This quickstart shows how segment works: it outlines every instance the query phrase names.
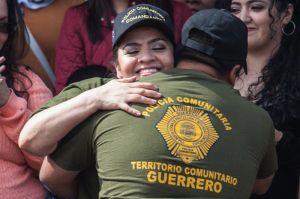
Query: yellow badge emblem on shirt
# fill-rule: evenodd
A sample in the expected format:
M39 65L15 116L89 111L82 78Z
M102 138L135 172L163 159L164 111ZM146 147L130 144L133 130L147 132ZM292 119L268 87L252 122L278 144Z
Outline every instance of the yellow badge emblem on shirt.
M165 114L162 118L157 124L156 127L163 137L171 154L182 159L186 164L190 163L194 160L199 160L203 159L207 156L209 151L213 145L219 138L219 136L210 120L209 114L203 110L195 108L188 106L179 106L175 105L173 106L169 106Z

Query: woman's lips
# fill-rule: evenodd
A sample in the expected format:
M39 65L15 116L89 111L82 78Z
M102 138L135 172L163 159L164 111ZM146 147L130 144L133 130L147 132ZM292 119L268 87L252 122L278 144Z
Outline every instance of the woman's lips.
M146 69L142 69L138 71L138 74L142 77L144 77L155 73L159 72L159 69L157 68L144 68Z
M248 26L248 32L252 32L253 31L257 29L255 28L249 28Z

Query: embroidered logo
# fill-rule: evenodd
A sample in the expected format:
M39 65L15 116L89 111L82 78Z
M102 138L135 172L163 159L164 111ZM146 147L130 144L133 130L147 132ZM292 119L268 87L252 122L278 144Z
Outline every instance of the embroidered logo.
M179 106L175 105L173 106L169 106L165 114L159 122L157 123L156 128L163 137L166 143L168 149L173 156L179 157L187 164L191 163L194 160L202 160L208 155L209 151L213 145L219 138L219 136L210 120L209 114L203 110L195 108L188 106Z

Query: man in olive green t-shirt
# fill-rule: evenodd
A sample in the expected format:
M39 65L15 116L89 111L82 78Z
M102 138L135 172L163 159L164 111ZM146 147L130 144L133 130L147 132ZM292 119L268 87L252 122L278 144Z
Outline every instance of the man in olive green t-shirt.
M199 12L189 19L182 30L181 48L178 49L176 69L171 69L143 78L143 82L151 82L158 86L163 95L156 105L150 106L138 104L132 104L133 108L141 111L143 116L138 118L119 110L97 112L76 127L61 141L60 145L50 157L60 167L76 173L67 173L64 175L74 175L92 165L96 162L97 173L102 182L99 198L220 198L243 199L249 198L252 192L260 194L267 190L277 169L277 163L274 139L274 127L268 113L240 96L239 92L232 88L237 73L241 65L247 73L245 62L247 54L247 28L242 22L226 11L212 9ZM61 97L66 96L83 88L90 88L103 83L101 79L94 78L71 86L62 93ZM44 165L40 175L48 176L49 172L49 165ZM48 177L51 182L51 175L55 175L55 171ZM225 45L227 51L222 50ZM239 31L239 35L234 34Z

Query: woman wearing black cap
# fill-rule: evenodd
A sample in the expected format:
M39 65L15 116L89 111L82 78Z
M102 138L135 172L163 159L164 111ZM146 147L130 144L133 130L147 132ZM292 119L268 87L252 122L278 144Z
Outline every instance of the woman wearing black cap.
M299 125L300 117L300 53L300 2L297 0L264 0L260 1L240 0L227 0L228 6L233 14L241 19L248 26L248 55L247 59L248 71L248 75L242 73L236 84L235 88L240 90L241 94L268 111L273 120L275 127L275 138L277 142L277 150L279 169L276 173L272 184L268 192L262 196L252 195L251 198L296 199L299 179L300 159L299 155L300 143Z
M89 1L81 5L68 9L65 15L56 49L56 61L55 65L56 85L56 91L57 95L65 86L65 83L68 78L74 71L87 65L95 64L104 66L115 72L115 67L110 63L113 57L110 50L112 45L111 40L112 30L115 25L114 22L116 16L126 9L133 6L146 3L160 8L165 11L170 15L174 25L174 32L177 43L179 41L180 33L183 26L186 21L192 14L191 10L184 4L171 0L89 0Z
M160 9L146 4L135 6L121 14L116 18L113 38L113 44L114 64L116 68L118 78L128 78L125 80L114 80L101 87L93 88L105 81L98 78L87 80L80 83L71 85L54 98L46 103L40 110L41 112L33 116L22 131L19 141L20 147L29 152L39 155L47 155L53 152L57 147L57 142L63 138L69 131L99 109L111 110L112 109L122 109L137 116L142 114L126 104L132 102L139 102L149 104L156 104L156 101L145 97L153 97L158 98L162 95L154 91L156 88L153 84L147 83L124 83L150 75L159 71L174 67L173 49L175 44L172 21L169 15ZM85 187L89 190L81 190L81 193L87 194L82 198L97 198L100 185L93 181L89 175L91 171L86 174L84 169L82 177L86 178L86 183L80 187ZM60 190L52 187L48 187L60 195ZM68 196L61 195L70 198L76 197L76 192ZM66 189L65 185L57 188ZM89 91L83 92L84 90L95 88Z

